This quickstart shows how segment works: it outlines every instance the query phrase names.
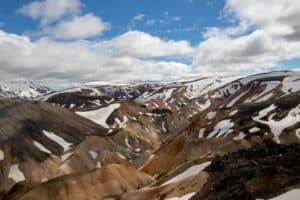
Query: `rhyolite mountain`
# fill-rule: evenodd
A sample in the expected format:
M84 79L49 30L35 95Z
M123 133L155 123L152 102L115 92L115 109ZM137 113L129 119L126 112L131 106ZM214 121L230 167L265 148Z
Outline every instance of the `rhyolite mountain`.
M120 84L97 82L86 83L79 87L54 92L46 89L37 96L29 96L25 98L17 94L1 93L0 104L0 199L43 199L47 200L70 199L182 199L299 199L300 171L300 72L273 72L242 77L202 77L192 80L163 83L152 83Z

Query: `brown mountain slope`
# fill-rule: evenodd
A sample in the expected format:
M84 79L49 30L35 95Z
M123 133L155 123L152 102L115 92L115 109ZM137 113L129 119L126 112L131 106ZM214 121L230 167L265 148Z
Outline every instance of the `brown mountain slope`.
M58 200L67 199L71 200L92 199L101 199L128 191L140 188L152 182L152 178L130 166L114 164L110 164L102 167L102 168L90 171L84 173L68 175L53 179L30 189L26 192L12 190L4 199L37 200Z

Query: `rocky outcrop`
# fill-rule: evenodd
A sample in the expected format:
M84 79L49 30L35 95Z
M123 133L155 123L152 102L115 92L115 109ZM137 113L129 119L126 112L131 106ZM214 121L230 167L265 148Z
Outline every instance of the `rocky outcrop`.
M196 200L204 199L211 200L215 200L219 199L226 200L243 199L247 200L264 199L272 198L293 188L299 187L300 183L300 145L298 144L283 145L277 144L269 140L270 141L265 141L263 145L253 147L247 150L243 150L220 157L215 158L209 167L205 169L209 174L209 179L201 190L191 199Z

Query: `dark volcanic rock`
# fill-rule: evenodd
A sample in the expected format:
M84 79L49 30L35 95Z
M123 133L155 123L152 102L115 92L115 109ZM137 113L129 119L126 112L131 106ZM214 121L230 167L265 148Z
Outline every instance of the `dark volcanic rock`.
M268 140L262 145L253 147L247 150L241 150L235 153L228 154L222 157L218 157L213 160L211 164L206 170L210 173L210 177L204 188L200 191L192 198L193 200L208 199L212 200L223 199L221 200L245 199L270 198L282 193L291 188L300 184L300 145L298 144L285 145L277 144Z

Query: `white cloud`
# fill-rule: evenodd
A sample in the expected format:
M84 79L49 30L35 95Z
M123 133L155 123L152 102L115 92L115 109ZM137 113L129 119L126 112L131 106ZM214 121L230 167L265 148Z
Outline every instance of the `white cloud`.
M182 19L182 17L180 16L173 16L167 11L166 10L163 14L163 17L157 21L159 21L159 23L164 24L168 24L181 21Z
M221 36L211 37L206 40L199 45L195 59L193 64L196 69L203 71L228 72L237 72L249 70L259 70L276 66L277 62L296 56L295 53L299 55L300 54L292 51L299 49L300 51L300 46L291 49L285 48L286 42L283 40L279 40L275 42L264 32L259 30L247 35L235 38L231 38L225 35Z
M203 35L205 40L199 44L196 55L193 62L193 69L199 71L216 71L229 72L234 71L238 72L245 71L258 71L272 67L278 67L280 62L284 60L300 57L300 21L298 20L300 16L300 2L296 0L260 1L262 0L227 0L225 10L225 16L235 17L239 25L235 26L222 28L214 27L208 29Z
M141 13L137 15L132 18L129 22L127 26L128 31L129 30L131 30L135 29L135 27L138 22L142 22L146 16L145 14Z
M189 42L184 40L180 41L176 41L170 40L166 41L159 38L143 32L137 31L130 31L108 41L104 42L100 44L101 48L106 49L111 49L113 55L117 57L120 56L131 56L148 58L151 57L178 56L187 56L192 54L194 49L190 46Z
M93 79L108 80L121 80L144 79L159 80L164 79L177 78L184 74L189 74L191 68L185 64L174 62L167 62L148 59L139 59L138 56L148 56L181 54L182 52L177 52L173 49L181 49L181 45L186 42L164 41L141 32L134 33L135 36L144 35L151 41L147 41L145 45L138 46L134 44L134 47L127 52L121 53L110 53L116 49L108 47L104 48L103 44L113 43L117 46L123 46L116 43L124 43L130 44L131 40L127 40L128 36L133 33L124 34L125 41L122 41L122 37L108 41L97 42L79 41L59 42L44 38L34 41L27 37L0 31L0 80L16 79L39 80L56 80L59 82L65 81L72 82L84 81ZM151 48L147 51L142 49L141 53L137 53L139 48ZM151 53L151 49L153 51L159 50L159 52ZM138 41L143 43L143 40Z
M297 37L295 38L300 39L299 35L300 29L300 23L299 19L300 15L300 2L296 0L277 0L276 2L264 1L254 0L256 1L244 0L228 0L226 4L225 11L228 13L233 13L238 19L242 20L247 21L258 29L261 29L273 36L277 35L289 38Z
M250 27L247 21L243 20L245 21L241 21L237 26L224 27L226 28L210 27L206 28L206 31L202 33L202 35L204 38L208 38L220 36L224 35L229 36L239 36L245 33Z
M110 26L100 18L91 14L79 15L81 4L79 0L75 0L70 4L66 4L67 0L56 1L44 0L31 3L21 8L19 12L41 21L42 36L47 36L34 41L28 37L8 33L0 30L0 79L24 78L30 80L36 80L49 79L75 81L94 79L111 80L144 79L168 79L196 73L214 73L219 72L226 73L231 72L260 71L279 66L282 61L300 57L300 2L296 0L263 1L259 0L227 0L224 12L228 19L233 17L233 24L227 27L209 27L202 35L204 40L200 42L196 49L191 46L187 40L180 41L168 40L139 31L129 31L109 40L93 42L85 40L77 40L55 41L57 39L83 39L100 35ZM192 66L177 62L162 62L162 57L186 59L192 59ZM139 14L131 20L130 29L134 28L135 22L147 23L145 14ZM156 22L167 23L174 21L167 11L162 19L157 19ZM199 30L198 24L190 28L169 30L176 32Z
M273 24L283 23L284 24L288 23L291 25L296 23L296 25L300 23L297 19L299 15L300 6L300 2L296 0L278 0L274 1L268 0L264 1L254 0L255 1L249 0L227 0L225 9L227 12L231 12L236 15L240 19L246 19L253 23L252 24L263 27Z
M146 15L144 14L139 14L133 17L133 21L142 21Z
M26 5L25 5L17 11L17 12L32 18L33 19L37 19L41 20L41 25L45 25L53 22L65 16L78 14L82 5L80 1L81 0L75 0L69 1L71 0L43 0L41 1L34 1Z
M109 23L105 22L100 18L90 13L82 16L75 16L73 19L60 21L57 25L43 28L42 33L59 39L80 39L92 37L101 35L104 31L109 30L111 25Z
M139 31L130 31L109 40L95 41L81 40L94 36L101 35L104 31L109 29L110 24L105 22L100 18L91 13L83 14L81 12L82 3L78 0L73 1L68 5L66 0L59 1L47 0L36 1L22 7L18 12L40 21L40 31L34 35L40 37L40 39L34 40L27 36L8 33L0 30L0 66L5 66L0 69L0 78L5 79L15 78L33 80L55 80L59 82L69 81L72 82L83 80L95 79L110 80L143 79L161 79L178 77L184 74L188 74L191 68L186 64L170 61L162 61L161 57L190 57L194 50L187 41L182 41L164 40L158 37ZM133 28L136 22L142 22L150 24L156 23L152 19L145 20L146 14L139 14L130 21ZM16 59L10 59L12 54Z
M156 19L148 17L144 14L142 13L135 16L131 19L128 25L128 30L133 30L138 23L142 23L149 26L156 24L156 22L158 22L162 24L168 24L172 22L178 22L182 20L182 17L180 16L169 16L169 12L168 11L164 11L162 19Z
M37 31L27 31L32 33L32 35L39 36L46 36L57 39L65 39L69 40L73 39L83 39L96 36L100 36L104 31L109 30L111 26L109 22L104 22L100 17L96 16L92 13L82 14L83 5L80 0L44 0L40 1L34 1L24 6L16 11L37 20L40 20L40 29Z

